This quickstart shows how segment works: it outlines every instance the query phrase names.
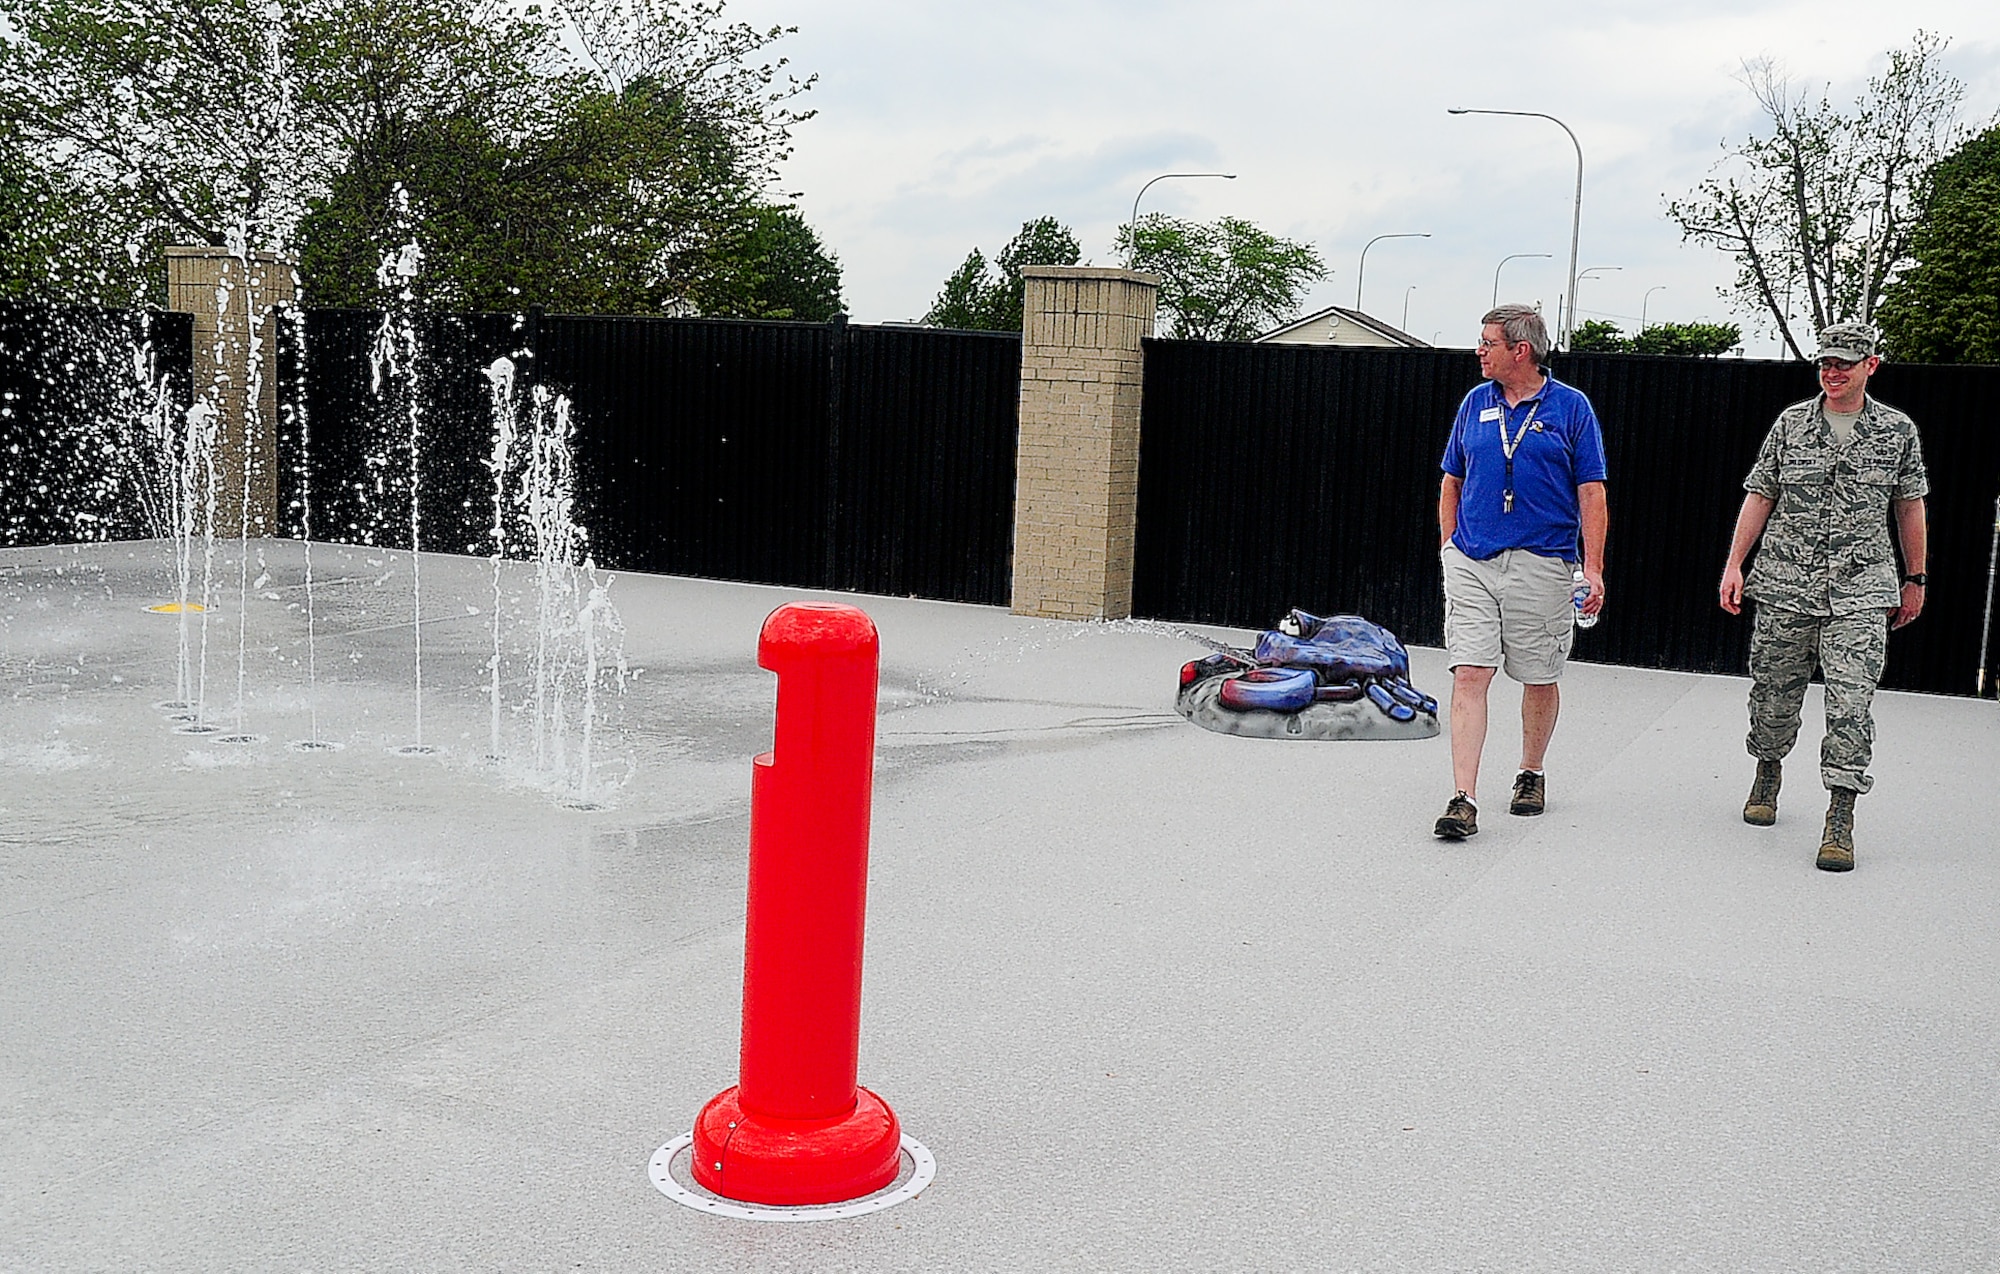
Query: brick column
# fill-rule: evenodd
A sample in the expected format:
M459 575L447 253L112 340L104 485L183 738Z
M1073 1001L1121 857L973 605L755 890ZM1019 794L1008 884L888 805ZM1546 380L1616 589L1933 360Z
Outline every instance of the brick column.
M168 308L193 314L193 386L197 401L208 401L218 413L216 528L233 532L245 527L253 537L279 533L276 435L277 403L277 325L273 311L296 300L296 285L292 262L275 254L258 252L246 259L224 248L167 247ZM250 358L253 341L257 347L257 402L248 402L253 379ZM248 477L248 503L244 502L246 465Z
M1084 267L1027 267L1022 272L1026 284L1019 420L1012 597L1013 613L1058 618L1123 618L1131 614L1137 491L1142 362L1140 339L1152 335L1159 278L1124 270Z

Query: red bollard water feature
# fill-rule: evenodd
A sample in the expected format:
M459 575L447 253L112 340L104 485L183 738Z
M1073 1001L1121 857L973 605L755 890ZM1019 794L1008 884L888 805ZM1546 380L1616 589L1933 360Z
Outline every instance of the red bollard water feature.
M900 1167L900 1126L886 1102L856 1083L879 648L875 625L858 607L833 603L792 603L770 614L760 634L758 663L779 675L774 751L755 758L753 771L740 1082L708 1102L695 1122L690 1167L697 1184L725 1198L769 1205L810 1205L857 1199L894 1183Z

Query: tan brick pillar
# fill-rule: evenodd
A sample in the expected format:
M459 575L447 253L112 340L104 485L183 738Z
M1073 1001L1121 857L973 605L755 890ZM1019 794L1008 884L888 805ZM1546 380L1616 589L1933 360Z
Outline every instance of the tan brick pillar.
M168 309L193 314L193 388L197 401L208 400L218 412L216 528L233 533L246 524L249 535L274 535L279 533L276 430L277 410L277 325L273 310L292 304L297 296L293 263L272 253L252 253L247 261L226 248L167 247ZM252 343L257 347L257 375L253 377L250 362ZM248 398L254 380L258 392L254 409ZM246 466L249 502L244 502Z
M1141 339L1152 335L1159 278L1116 268L1026 267L1012 594L1013 613L1058 618L1123 618L1131 614L1137 493L1142 368Z

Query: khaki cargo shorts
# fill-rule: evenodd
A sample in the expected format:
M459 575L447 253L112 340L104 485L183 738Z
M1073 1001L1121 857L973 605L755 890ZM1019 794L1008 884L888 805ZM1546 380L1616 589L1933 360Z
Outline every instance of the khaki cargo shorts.
M1575 638L1572 596L1574 564L1523 550L1507 550L1484 562L1471 559L1450 542L1441 551L1445 600L1445 640L1449 667L1469 666L1503 668L1509 677L1528 686L1558 682Z

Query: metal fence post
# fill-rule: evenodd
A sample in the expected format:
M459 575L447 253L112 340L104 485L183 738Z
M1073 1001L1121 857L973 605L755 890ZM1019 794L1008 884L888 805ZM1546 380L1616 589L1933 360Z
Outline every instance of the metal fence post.
M836 314L829 322L828 356L825 503L820 586L834 590L844 585L840 570L841 500L841 455L843 422L843 402L846 384L846 360L849 343L849 317L845 314Z

